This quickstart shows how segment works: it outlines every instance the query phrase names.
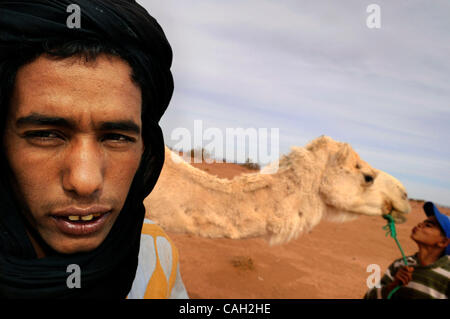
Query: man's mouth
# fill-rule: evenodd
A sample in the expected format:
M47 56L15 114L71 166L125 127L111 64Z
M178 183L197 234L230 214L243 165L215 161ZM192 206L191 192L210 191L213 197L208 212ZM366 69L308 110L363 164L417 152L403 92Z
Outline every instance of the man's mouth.
M100 217L103 214L97 213L96 214L92 214L81 216L77 215L61 216L60 217L56 216L54 217L59 218L63 218L67 219L71 221L91 221L96 219Z
M83 236L92 234L102 229L111 213L111 209L108 207L95 206L87 208L80 208L72 207L54 212L51 216L55 222L55 224L60 231L68 235Z

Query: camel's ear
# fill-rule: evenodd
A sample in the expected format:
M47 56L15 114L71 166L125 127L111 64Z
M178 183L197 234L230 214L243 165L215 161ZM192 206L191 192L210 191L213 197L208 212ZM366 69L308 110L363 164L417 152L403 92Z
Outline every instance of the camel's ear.
M344 143L340 148L336 154L335 157L335 164L339 165L343 165L346 161L349 156L350 152L350 146L346 143Z

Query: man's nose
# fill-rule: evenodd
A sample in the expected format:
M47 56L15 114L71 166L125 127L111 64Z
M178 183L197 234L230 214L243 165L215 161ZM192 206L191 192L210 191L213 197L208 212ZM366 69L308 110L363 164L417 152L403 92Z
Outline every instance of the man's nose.
M96 196L101 190L103 186L104 164L101 149L96 145L95 141L91 141L88 139L75 142L69 147L65 160L65 165L62 178L62 182L64 190L74 193L81 197L89 197Z

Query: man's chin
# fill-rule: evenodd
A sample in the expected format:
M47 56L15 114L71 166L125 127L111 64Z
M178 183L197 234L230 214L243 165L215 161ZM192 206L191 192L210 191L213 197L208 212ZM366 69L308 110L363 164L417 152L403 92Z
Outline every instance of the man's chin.
M52 249L58 253L63 254L72 254L88 252L92 251L99 247L103 240L93 239L73 239L69 240L64 241L66 242L61 242L49 245Z
M92 234L88 236L73 236L59 233L45 234L41 234L41 237L47 246L52 250L57 253L62 254L72 254L88 252L95 250L96 248L100 246L107 236L108 233L101 232L96 234Z

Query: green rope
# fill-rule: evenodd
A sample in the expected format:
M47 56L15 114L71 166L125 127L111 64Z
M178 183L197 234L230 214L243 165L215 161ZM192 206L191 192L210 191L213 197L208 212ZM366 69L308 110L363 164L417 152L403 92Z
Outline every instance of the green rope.
M387 214L388 215L383 215L383 219L384 218L388 221L387 225L382 228L387 231L386 236L390 235L395 241L402 255L403 260L406 266L408 266L408 264L407 259L401 246L397 238L397 232L396 234L395 224L394 220L392 216ZM387 299L391 299L392 296L397 290L401 288L401 284L392 290L387 297Z

